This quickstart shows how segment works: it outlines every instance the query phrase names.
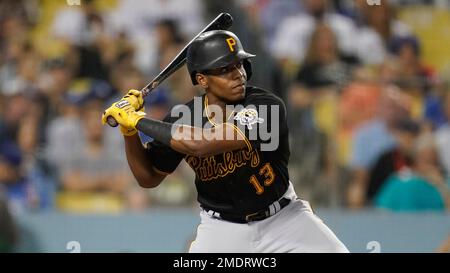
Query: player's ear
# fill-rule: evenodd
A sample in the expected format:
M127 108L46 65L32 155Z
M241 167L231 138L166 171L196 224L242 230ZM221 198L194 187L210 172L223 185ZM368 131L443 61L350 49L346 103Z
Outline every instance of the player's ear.
M207 89L208 87L208 80L206 76L202 74L198 73L196 75L196 79L199 84L203 89Z

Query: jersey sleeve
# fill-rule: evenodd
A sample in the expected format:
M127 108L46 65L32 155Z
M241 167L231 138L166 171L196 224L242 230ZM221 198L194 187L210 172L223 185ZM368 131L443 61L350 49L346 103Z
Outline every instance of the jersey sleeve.
M280 142L281 137L288 133L286 108L284 102L279 98L271 94L269 95L258 95L249 97L246 101L241 109L235 109L236 113L234 116L234 126L238 128L238 133L245 135L245 141L254 148L263 151L273 151L277 149Z
M155 170L163 174L169 174L173 172L177 167L185 155L174 150L170 147L160 142L155 140L150 141L145 143L145 146L150 156ZM173 121L168 114L163 120L165 122L173 123Z

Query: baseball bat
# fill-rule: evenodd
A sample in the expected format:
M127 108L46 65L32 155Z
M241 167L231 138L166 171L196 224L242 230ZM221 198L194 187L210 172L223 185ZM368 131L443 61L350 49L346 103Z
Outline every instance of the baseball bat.
M158 86L167 78L185 64L186 60L187 51L192 42L203 33L208 31L215 30L225 30L231 27L233 20L232 16L227 13L221 13L213 20L201 31L188 43L168 65L149 83L143 88L141 90L144 98L147 95ZM107 122L110 126L114 127L118 126L117 121L111 116L107 116Z

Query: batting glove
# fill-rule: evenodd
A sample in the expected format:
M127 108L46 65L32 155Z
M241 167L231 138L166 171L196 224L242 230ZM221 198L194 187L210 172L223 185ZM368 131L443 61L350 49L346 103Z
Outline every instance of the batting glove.
M132 107L137 111L142 110L144 107L144 99L142 94L143 93L139 91L134 89L132 89L128 91L128 93L120 100L125 100L129 102Z
M107 109L105 111L102 116L102 123L105 124L107 123L107 118L110 116L114 118L120 126L120 130L123 135L128 136L133 135L137 133L136 126L139 120L145 117L145 112L141 111L135 111L134 107L126 100L121 100L114 103Z

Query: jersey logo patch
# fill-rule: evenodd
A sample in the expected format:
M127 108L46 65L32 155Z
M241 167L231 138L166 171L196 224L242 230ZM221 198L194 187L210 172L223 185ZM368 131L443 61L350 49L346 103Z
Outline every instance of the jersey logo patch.
M238 112L234 118L234 120L238 120L239 121L241 125L247 126L250 130L253 128L252 125L258 123L263 123L264 119L258 117L258 112L254 109L247 109L245 108Z

